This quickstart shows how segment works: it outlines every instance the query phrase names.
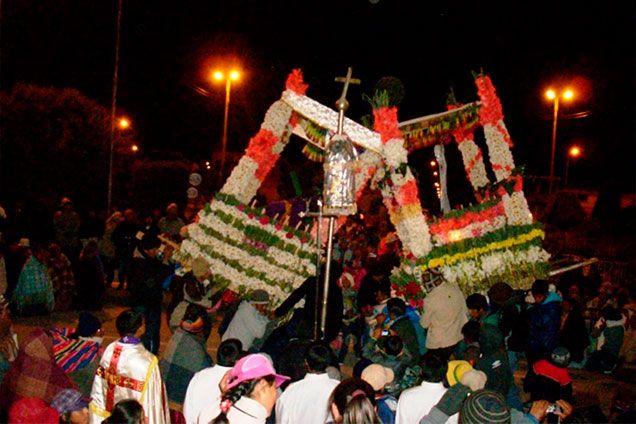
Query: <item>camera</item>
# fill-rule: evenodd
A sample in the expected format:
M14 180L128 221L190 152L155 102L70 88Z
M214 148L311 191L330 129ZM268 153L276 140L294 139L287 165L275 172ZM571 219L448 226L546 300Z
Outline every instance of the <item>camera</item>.
M382 330L381 335L382 336L388 336L390 334L389 331L390 330Z
M555 403L551 403L546 410L546 413L561 413L562 411L561 407L557 404Z

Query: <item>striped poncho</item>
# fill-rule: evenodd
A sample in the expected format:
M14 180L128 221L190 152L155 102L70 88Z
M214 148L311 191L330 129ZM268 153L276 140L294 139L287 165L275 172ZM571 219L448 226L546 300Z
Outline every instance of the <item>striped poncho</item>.
M100 355L100 343L93 341L78 339L72 339L68 337L73 333L74 329L70 328L51 328L50 330L53 340L53 349L56 362L66 373L70 373L76 370L83 368L89 364Z

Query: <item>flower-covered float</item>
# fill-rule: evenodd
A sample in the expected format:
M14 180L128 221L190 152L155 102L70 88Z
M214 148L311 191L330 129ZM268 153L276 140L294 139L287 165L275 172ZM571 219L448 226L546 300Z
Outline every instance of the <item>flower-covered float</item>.
M356 199L369 183L380 190L403 247L401 265L392 271L391 280L394 291L415 307L421 307L427 292L426 274L433 270L468 293L486 289L495 282L505 281L516 287L525 287L534 278L547 277L549 254L541 247L544 234L540 225L533 221L523 191L521 169L515 166L510 149L513 144L504 124L501 105L489 77L480 74L475 80L480 101L462 106L452 105L446 113L416 119L403 124L398 123L397 109L379 100L374 108L373 131L345 117L343 131L361 151L355 175ZM309 231L291 227L280 219L267 217L262 209L249 205L293 133L310 141L308 156L319 156L327 141L336 131L339 116L335 111L307 97L301 71L295 69L289 76L282 97L270 107L258 133L251 139L246 151L221 190L198 214L198 221L188 226L188 236L181 245L179 255L181 261L186 263L200 255L208 261L216 282L242 294L258 289L267 289L275 306L308 277L316 274L316 225ZM420 203L416 181L407 164L408 151L453 140L457 142L468 178L479 202L476 206L449 211L442 216L427 222ZM472 134L483 127L490 161L497 181L489 181L481 151ZM336 220L336 227L344 223L348 217L342 216ZM321 245L327 240L324 233Z

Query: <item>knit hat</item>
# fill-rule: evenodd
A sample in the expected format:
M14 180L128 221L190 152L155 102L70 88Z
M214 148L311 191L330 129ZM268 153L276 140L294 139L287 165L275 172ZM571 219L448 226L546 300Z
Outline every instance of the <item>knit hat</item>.
M196 334L202 332L204 328L204 322L201 316L192 321L190 320L185 320L185 319L180 322L180 326L183 330L193 334Z
M482 389L474 392L469 396L465 400L460 411L460 422L467 424L496 423L511 423L511 418L510 411L506 405L506 401L502 395L490 390Z
M59 421L59 413L55 408L47 406L43 400L38 398L21 398L13 403L10 409L8 423L11 424L29 424L33 423L46 424L57 424Z
M85 398L80 392L72 389L63 389L55 396L51 403L51 407L55 408L60 414L67 414L75 411L79 411L87 407L89 403L89 399Z
M253 291L250 297L250 302L256 304L268 304L269 302L269 296L268 292L262 289L258 289Z
M94 336L97 331L102 328L100 320L88 312L81 312L79 316L79 320L76 332L81 337L90 337Z
M261 378L272 374L275 378L277 388L286 381L290 380L290 377L277 374L269 359L265 356L261 354L249 354L239 360L230 371L227 381L227 389L230 389L245 381Z
M556 347L551 354L551 359L554 364L560 367L567 367L570 361L570 353L568 349L564 347Z
M191 266L192 272L196 278L200 278L204 277L210 270L209 264L203 257L199 256L192 261Z
M370 384L376 392L381 391L384 387L392 382L394 378L394 373L392 369L383 366L379 364L371 364L364 369L361 374L361 378Z
M473 391L476 391L484 388L487 381L487 375L483 371L472 369L464 373L464 374L461 378L460 383L468 387Z
M463 360L454 360L448 362L448 369L446 375L447 380L450 386L452 386L460 382L464 374L468 371L473 369L472 365L468 362Z

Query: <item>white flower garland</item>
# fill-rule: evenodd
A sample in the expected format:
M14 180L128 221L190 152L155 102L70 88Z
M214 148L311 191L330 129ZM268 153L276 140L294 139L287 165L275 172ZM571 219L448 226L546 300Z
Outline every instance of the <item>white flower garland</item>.
M484 164L483 157L478 158L480 151L480 149L472 139L466 138L463 140L458 140L458 147L462 155L463 163L466 171L472 161L473 166L469 171L469 180L475 191L488 184L489 180L487 176L486 169Z
M532 215L529 209L529 206L523 192L519 191L520 192L515 192L511 195L505 194L502 199L509 225L517 225L532 224Z
M491 164L495 165L499 165L499 169L493 166L493 170L496 176L497 181L500 181L510 176L511 170L515 168L514 160L509 146L500 130L491 124L487 124L483 127ZM505 130L505 126L501 119L497 124L498 127Z

